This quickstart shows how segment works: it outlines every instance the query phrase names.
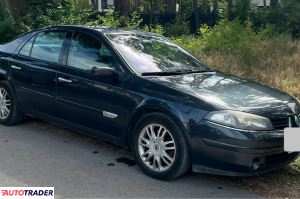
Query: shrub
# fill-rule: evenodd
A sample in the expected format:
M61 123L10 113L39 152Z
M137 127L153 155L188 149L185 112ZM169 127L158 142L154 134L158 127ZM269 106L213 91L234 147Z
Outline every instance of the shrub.
M166 33L165 32L164 27L158 24L154 24L156 25L146 25L144 26L144 30L148 32L151 32L162 35Z
M128 17L121 16L117 13L112 12L108 12L103 15L100 15L96 20L88 22L87 24L90 25L100 26L119 27L125 27L134 29L138 29L143 21L139 15L135 12L133 13Z
M29 28L23 24L21 20L20 19L18 23L14 18L10 17L5 17L7 18L3 21L0 21L0 44L3 43L5 43L19 35L29 30Z
M126 27L134 29L138 29L142 23L143 21L143 20L137 12L133 12L130 16L131 17L125 18L125 23Z
M208 53L214 51L221 51L225 53L230 52L240 52L241 49L249 48L251 44L256 42L260 39L258 35L252 29L250 24L242 25L239 20L232 21L222 20L219 24L214 27L210 29L206 26L200 28L200 32L203 38L203 50Z
M106 15L102 15L100 16L95 20L87 23L88 25L101 26L118 27L120 27L122 22L119 16L114 14L113 12L108 12L106 13L104 14Z

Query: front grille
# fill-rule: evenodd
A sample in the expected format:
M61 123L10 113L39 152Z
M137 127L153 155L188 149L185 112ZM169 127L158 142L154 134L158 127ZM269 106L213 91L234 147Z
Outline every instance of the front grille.
M273 125L274 129L279 130L283 130L285 128L289 127L289 118L280 118L276 119L272 119L271 121Z

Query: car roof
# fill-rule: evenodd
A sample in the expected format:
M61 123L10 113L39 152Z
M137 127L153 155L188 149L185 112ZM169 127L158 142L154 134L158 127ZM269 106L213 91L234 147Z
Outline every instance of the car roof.
M98 31L104 34L136 34L148 36L161 36L155 33L147 32L143 30L136 29L122 28L114 28L107 26L97 26L79 25L59 25L57 26L50 26L42 28L39 29L35 31L51 30L56 29L67 29L72 30L77 29L94 30Z

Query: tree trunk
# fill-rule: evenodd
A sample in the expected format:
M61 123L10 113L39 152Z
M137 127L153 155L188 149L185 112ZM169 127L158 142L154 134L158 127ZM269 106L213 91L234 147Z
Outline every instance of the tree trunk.
M166 9L167 13L176 13L176 0L167 0L167 8Z
M218 13L218 0L213 0L213 12L217 17Z
M199 29L200 25L199 15L198 6L198 1L196 0L192 0L192 6L193 12L195 23L195 27L194 27L196 31Z
M141 12L140 11L140 7L142 3L142 0L135 0L135 7L134 5L135 9L134 7L135 11Z
M159 13L161 9L161 0L152 0L151 3L151 13Z
M8 6L9 6L9 10L15 15L20 16L22 16L26 14L26 0L8 0L10 1L4 0L6 1Z
M234 19L233 10L233 0L227 0L228 6L228 20L231 21Z
M208 9L208 1L206 0L202 0L202 9L204 13L207 13Z
M117 12L119 12L120 15L127 17L130 13L130 0L115 0L115 8Z

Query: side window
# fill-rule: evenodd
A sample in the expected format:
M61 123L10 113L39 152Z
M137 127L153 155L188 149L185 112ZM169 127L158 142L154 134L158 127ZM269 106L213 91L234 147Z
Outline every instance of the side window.
M112 54L112 52L103 44L98 40L92 36L83 33L75 32L72 39L69 51L67 65L73 67L87 71L90 71L95 68L109 67L113 67L114 65L114 60Z
M64 40L66 36L66 32L64 31L54 31L52 32L43 32L38 34L36 38L32 49L31 56L31 57L36 58L42 60L58 63L60 53Z
M35 36L33 36L23 47L20 51L19 54L25 56L30 56L31 50L34 40Z

